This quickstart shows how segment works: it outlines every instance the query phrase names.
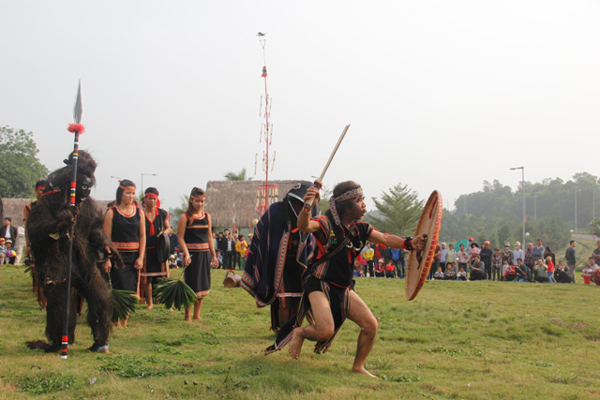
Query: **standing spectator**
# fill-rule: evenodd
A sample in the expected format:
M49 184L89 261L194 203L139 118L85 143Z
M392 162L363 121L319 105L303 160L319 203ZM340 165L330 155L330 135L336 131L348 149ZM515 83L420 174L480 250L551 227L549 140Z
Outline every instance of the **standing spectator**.
M374 255L374 251L371 247L370 243L368 241L365 247L362 252L362 256L365 261L367 262L367 266L369 275L367 276L371 277L375 276L373 269L374 265L373 261ZM367 275L367 271L365 271L365 275Z
M244 235L239 235L239 239L237 243L236 244L236 251L239 255L240 260L243 260L243 263L245 267L246 254L248 249L248 244L245 239ZM241 270L244 267L240 267ZM240 264L241 266L241 261Z
M523 260L525 255L522 249L521 248L521 244L518 240L515 243L515 249L513 252L513 257L512 261L510 260L507 262L511 265L516 265L517 263L517 259L519 258Z
M506 242L504 246L504 248L502 252L502 262L503 264L505 260L509 265L516 265L516 260L512 251L511 250L510 243Z
M576 257L576 241L571 239L570 244L570 245L567 249L565 255L565 257L567 261L569 276L571 279L572 283L575 283L575 279Z
M547 256L546 259L547 270L548 276L548 281L551 283L555 283L554 279L553 278L555 268L554 266L554 262L551 256Z
M551 249L549 246L546 246L544 251L543 260L547 260L547 257L551 257L553 264L556 264L555 254Z
M440 254L440 266L445 273L447 263L448 261L448 257L449 253L447 248L446 247L446 243L443 242L441 245Z
M486 279L485 268L485 264L481 261L480 256L481 255L477 254L473 256L473 262L471 266L470 273L470 279L471 281L478 280L484 280Z
M468 260L469 262L469 255L466 251L463 244L460 244L459 250L457 254L458 264L459 270L464 267L465 271L466 271Z
M372 247L374 252L373 261L375 264L380 259L384 259L384 265L387 261L384 255L386 248L387 247L382 244L378 243Z
M492 270L491 272L493 276L493 280L496 280L496 277L498 277L498 281L502 280L501 279L501 270L503 259L502 254L499 247L495 247L494 252L492 256Z
M600 265L600 239L596 241L597 246L598 247L593 250L592 257L594 258L596 265Z
M485 270L488 280L492 280L492 260L493 252L490 246L490 241L485 241L482 246L482 248L479 254L481 260L485 266ZM498 266L500 267L500 263Z
M404 278L405 274L404 267L404 250L402 249L392 248L388 248L391 256L391 258L396 268L396 276L399 278Z
M226 244L224 256L224 269L234 269L233 260L234 262L235 246L235 242L231 234L228 229L224 229L225 244Z
M527 268L529 274L530 273L531 273L534 264L533 253L533 243L528 243L528 246L525 255L524 263ZM532 277L530 275L528 280L532 281Z
M223 267L223 269L225 269L224 258L225 258L225 254L227 247L227 239L224 234L229 232L226 228L225 232L218 232L217 237L217 256L219 263L219 267Z
M448 247L448 254L447 263L454 262L456 266L457 259L456 252L456 251L453 244L449 244ZM455 271L456 273L456 268Z
M534 264L539 260L543 260L544 258L544 254L545 248L542 244L542 240L541 239L537 239L537 245L533 247L532 253L533 257L533 260Z
M231 269L235 269L236 265L238 269L242 269L241 266L241 259L240 254L237 250L237 244L239 240L239 236L237 228L233 227L232 230L232 235L231 237L233 241L233 249L232 264Z
M473 260L475 255L479 255L480 254L480 250L479 245L475 242L474 241L469 244L469 261L471 264Z
M17 229L13 226L12 225L12 220L10 217L6 217L5 219L4 217L4 226L0 228L0 237L1 237L5 239L5 241L11 240L12 244L16 247L17 235Z

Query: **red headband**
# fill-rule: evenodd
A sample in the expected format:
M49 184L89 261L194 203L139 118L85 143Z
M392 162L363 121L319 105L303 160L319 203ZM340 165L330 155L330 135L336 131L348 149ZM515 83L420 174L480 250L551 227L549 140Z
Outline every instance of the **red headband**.
M158 195L154 193L150 192L146 193L145 194L146 197L151 197L158 198Z
M43 185L40 185L36 186L35 190L38 191L36 190L42 189L46 186Z

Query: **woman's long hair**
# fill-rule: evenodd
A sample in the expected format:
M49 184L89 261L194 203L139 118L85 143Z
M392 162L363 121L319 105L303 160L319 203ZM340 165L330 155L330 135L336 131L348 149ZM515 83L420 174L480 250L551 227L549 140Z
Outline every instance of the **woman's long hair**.
M121 181L120 182L118 189L117 187L116 196L116 206L120 205L122 196L124 191L123 187L136 187L135 183L130 180L126 179L125 179Z
M185 214L188 220L186 224L191 225L193 221L193 217L192 216L194 212L193 206L192 204L193 196L205 196L205 193L203 189L196 187L195 187L191 190L188 202L188 207L186 211L185 210Z

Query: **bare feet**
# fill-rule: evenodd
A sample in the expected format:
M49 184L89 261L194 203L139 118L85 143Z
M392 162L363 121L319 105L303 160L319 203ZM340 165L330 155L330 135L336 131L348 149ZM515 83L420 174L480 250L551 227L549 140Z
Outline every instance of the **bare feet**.
M353 367L351 370L351 372L364 374L373 378L377 378L376 376L369 372L363 367Z
M120 322L121 321L118 321L114 322L114 325L118 328L123 328L123 327Z
M300 355L304 339L301 335L300 330L303 328L295 328L293 332L293 335L291 340L289 343L289 349L288 351L290 355L293 359L298 359Z
M148 310L152 310L153 308L153 304L149 304L146 308Z
M196 320L202 320L202 318L198 316L194 316L193 319Z
M187 322L191 323L192 321L190 317L186 317L183 319Z

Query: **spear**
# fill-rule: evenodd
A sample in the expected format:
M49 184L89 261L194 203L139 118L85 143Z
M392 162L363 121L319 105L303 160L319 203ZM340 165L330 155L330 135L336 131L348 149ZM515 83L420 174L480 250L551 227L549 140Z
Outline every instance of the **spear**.
M72 176L70 188L70 206L74 210L76 206L77 169L78 161L79 139L80 134L84 132L84 126L80 124L83 110L81 94L81 80L79 82L73 116L75 123L69 125L68 130L74 134L74 147L72 155ZM74 219L70 229L69 248L66 275L66 301L62 339L61 358L67 360L69 335L69 314L71 295L71 275L73 255L73 242L75 230L75 221Z

